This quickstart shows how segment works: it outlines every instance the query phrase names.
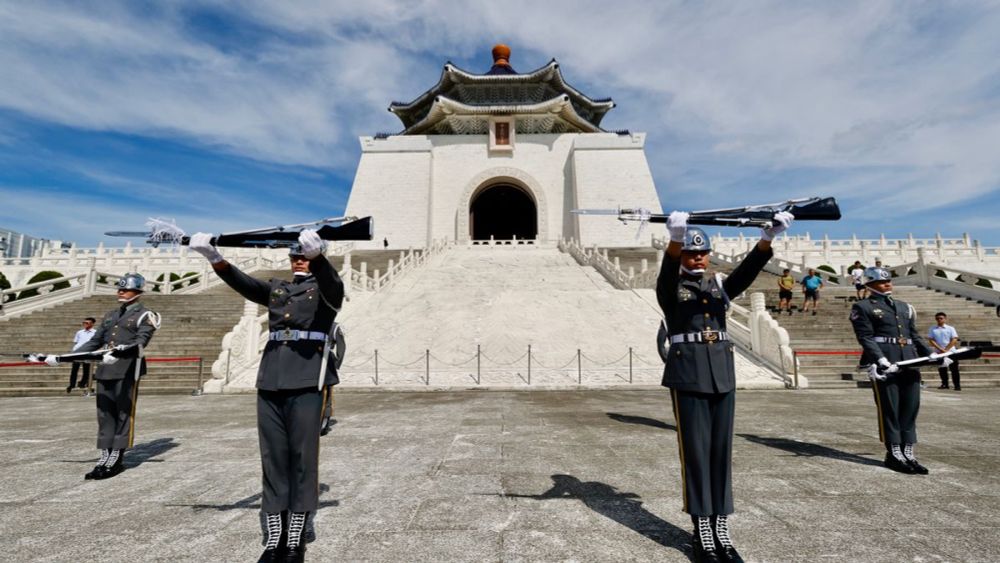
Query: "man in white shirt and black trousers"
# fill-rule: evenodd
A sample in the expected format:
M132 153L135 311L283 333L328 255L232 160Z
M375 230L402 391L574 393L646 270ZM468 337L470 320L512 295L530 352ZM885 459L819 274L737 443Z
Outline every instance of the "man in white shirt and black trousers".
M71 372L69 385L66 389L67 395L71 392L73 388L77 386L77 378L79 370L82 366L83 372L83 376L79 383L79 387L84 390L84 396L89 395L90 367L89 362L72 362ZM72 349L75 352L92 338L96 332L94 328L97 319L91 317L87 317L82 322L83 328L77 331L74 337L74 345Z

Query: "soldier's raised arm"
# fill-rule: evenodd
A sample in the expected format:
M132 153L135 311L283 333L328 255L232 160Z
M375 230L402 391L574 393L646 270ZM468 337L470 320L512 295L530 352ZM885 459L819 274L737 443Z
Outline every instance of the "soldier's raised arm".
M325 303L336 311L341 309L345 295L343 282L336 270L323 254L324 243L315 230L306 229L300 234L299 241L303 254L309 261L309 271L316 279L319 291Z
M211 245L212 234L208 233L197 233L191 236L189 243L189 248L205 257L211 264L213 269L222 280L248 300L267 307L270 291L270 284L249 276L227 261L215 247Z
M687 221L689 214L685 212L673 211L668 217L667 225L670 241L666 249L660 272L657 278L656 294L658 302L665 313L675 308L677 300L677 292L680 276L680 259L684 238L687 228Z
M723 282L724 291L731 299L735 299L750 286L773 255L771 244L773 238L785 231L791 226L794 216L788 212L778 212L774 218L774 223L771 227L761 230L761 238L752 250L746 257Z

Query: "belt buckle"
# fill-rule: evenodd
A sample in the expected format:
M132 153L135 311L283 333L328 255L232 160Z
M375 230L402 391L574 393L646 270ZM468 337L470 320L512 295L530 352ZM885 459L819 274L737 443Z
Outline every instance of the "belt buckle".
M898 338L898 342L900 346L905 346L909 344L909 340L908 340L905 338Z
M292 336L293 331L287 328L282 331L281 332L281 339L285 341L289 341L293 339Z
M706 329L701 332L703 342L704 341L710 343L716 342L719 338L719 331L710 329Z

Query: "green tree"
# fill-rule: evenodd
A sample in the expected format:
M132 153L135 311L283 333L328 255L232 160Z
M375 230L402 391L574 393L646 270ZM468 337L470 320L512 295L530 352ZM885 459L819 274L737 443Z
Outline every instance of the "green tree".
M63 277L62 273L55 271L40 271L28 280L29 285L34 283L46 281ZM23 299L39 295L39 291L36 289L32 289L19 292L17 299ZM70 283L67 281L54 284L50 291L56 291L70 287Z

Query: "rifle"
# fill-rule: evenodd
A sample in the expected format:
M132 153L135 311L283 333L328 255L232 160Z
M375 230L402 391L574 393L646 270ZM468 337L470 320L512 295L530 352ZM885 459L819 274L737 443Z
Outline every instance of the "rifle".
M955 348L943 353L938 354L933 358L929 356L924 356L908 360L896 362L896 365L901 368L913 368L933 364L941 364L946 360L968 360L980 358L984 349L977 347L963 347L961 348ZM885 374L885 371L880 366L876 368L879 374Z
M59 363L90 361L101 361L106 354L111 353L113 357L122 358L134 357L141 355L138 344L133 344L129 345L123 345L86 352L72 352L64 354L34 354L24 353L19 356L29 362L34 362L43 363L49 356L54 356ZM1 355L14 355L12 354L0 354Z
M790 212L796 220L833 221L841 219L841 212L834 197L812 197L796 199L773 203L732 208L715 209L691 212L687 221L689 225L749 227L769 228L773 226L774 216L780 212ZM646 223L667 223L668 214L656 214L645 208L620 208L616 210L610 209L576 209L571 212L582 215L615 215L621 222L640 221L640 232Z
M373 217L364 218L348 217L332 217L304 223L277 226L225 233L212 237L211 244L218 247L274 248L291 246L296 243L301 232L305 228L319 226L316 231L320 238L327 241L350 241L372 240L374 227ZM147 243L156 248L161 244L188 245L190 238L174 221L160 218L150 218L146 224L148 231L113 231L105 232L105 236L145 238Z

